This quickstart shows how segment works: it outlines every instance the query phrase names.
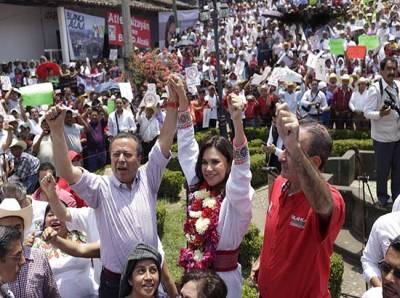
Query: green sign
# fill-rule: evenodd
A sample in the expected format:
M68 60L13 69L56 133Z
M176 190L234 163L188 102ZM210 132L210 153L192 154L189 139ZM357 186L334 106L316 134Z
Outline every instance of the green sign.
M112 99L108 99L107 103L107 107L108 111L109 114L115 110L115 101Z
M372 50L377 49L380 45L380 41L378 36L376 35L360 35L358 39L359 43L357 44L366 46L368 50Z
M317 4L317 0L309 0L309 5L316 5Z
M24 106L32 106L49 105L53 103L53 85L50 83L43 83L22 87L19 89L22 98L22 102Z
M370 4L368 3L375 1L373 0L363 0L363 3L366 5Z
M330 51L333 55L344 55L344 39L330 39L329 43Z

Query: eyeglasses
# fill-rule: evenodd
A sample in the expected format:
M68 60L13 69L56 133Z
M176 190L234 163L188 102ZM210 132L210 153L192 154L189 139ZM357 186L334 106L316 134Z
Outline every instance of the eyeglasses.
M379 267L382 273L386 275L393 271L393 275L398 279L400 279L400 269L398 268L393 267L389 264L383 260L382 259L379 263Z

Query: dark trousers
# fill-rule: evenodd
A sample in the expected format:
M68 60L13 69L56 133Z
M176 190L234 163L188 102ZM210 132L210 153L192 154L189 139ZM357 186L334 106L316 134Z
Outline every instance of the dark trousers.
M353 130L352 113L348 111L335 111L331 113L332 127L334 122L335 124L335 128L338 129L344 129L344 125L346 124L346 129L348 129Z
M373 140L373 144L375 152L376 163L377 185L377 195L379 202L386 203L389 198L387 191L387 181L390 173L391 175L391 190L393 202L400 193L400 150L400 141L384 143Z
M149 142L142 142L142 164L146 163L148 160L148 156L152 148L156 142L158 137L158 136L154 138L154 139Z
M210 119L209 123L209 127L212 128L216 128L217 120L218 119Z
M100 280L99 294L99 298L114 298L119 297L119 294L120 280L115 278L109 278L102 270Z
M107 161L107 153L105 148L103 149L89 149L88 147L87 151L86 164L86 169L90 172L95 172L105 166Z

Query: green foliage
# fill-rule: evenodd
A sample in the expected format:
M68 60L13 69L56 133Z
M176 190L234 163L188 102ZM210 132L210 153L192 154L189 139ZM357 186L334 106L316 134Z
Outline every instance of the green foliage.
M212 128L204 131L198 132L195 135L196 140L198 143L199 147L200 147L210 138L215 135L219 135L219 131L215 128Z
M166 169L164 173L160 187L158 193L158 197L162 197L174 199L178 199L179 198L179 194L181 191L185 181L184 177L182 173L182 172L177 171L173 171Z
M178 151L178 147L177 143L175 143L171 146L171 150L173 153L177 153Z
M182 170L177 156L173 156L169 162L167 166L167 170L168 169L172 171L178 171L182 172Z
M341 287L343 279L344 267L343 258L339 255L335 253L333 253L330 259L330 272L329 285L329 289L332 298L339 298L341 293Z
M330 129L329 132L332 137L332 139L336 140L355 139L370 139L370 131L362 131L358 130L356 131L344 129L340 130L341 129Z
M333 147L331 156L341 156L347 151L351 149L352 149L352 147L356 145L361 150L373 150L373 143L372 139L367 139L363 140L357 139L348 139L344 140L335 140L333 143Z
M261 169L265 166L265 158L266 160L265 154L253 154L252 156L251 154L251 159L250 170L251 168L252 178L251 183L253 187L258 187L266 184L267 182L267 176L266 172Z
M265 140L268 136L269 131L267 127L256 128L252 127L249 127L245 128L245 133L248 140L249 141L257 139Z
M263 240L261 236L259 230L254 224L250 224L248 231L242 241L240 247L239 263L242 265L242 275L245 279L250 276L251 268L253 263L259 255L261 248Z
M249 141L248 145L249 149L249 152L251 156L257 154L264 154L262 150L263 139L255 139L250 141Z
M157 232L160 239L162 239L164 234L165 219L166 217L167 212L165 203L161 202L158 202L156 211L157 219Z
M250 279L245 279L243 285L243 287L242 298L257 298L259 297L257 288L256 287L252 282Z

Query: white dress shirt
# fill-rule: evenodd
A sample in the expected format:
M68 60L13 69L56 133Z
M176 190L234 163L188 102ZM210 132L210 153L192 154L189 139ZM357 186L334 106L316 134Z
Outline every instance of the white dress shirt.
M379 81L371 86L368 91L368 94L364 110L364 115L366 118L371 120L371 137L375 140L381 142L395 142L400 140L400 120L399 116L396 111L392 110L391 109L390 114L383 117L380 116L380 110L384 104L384 100L390 100L385 90L381 96L380 91ZM390 92L390 87L382 78L382 86L384 91L388 86ZM397 87L398 92L400 89L400 82L394 81ZM399 104L398 96L396 97L397 104ZM396 92L393 89L392 92Z
M118 133L118 126L119 128L119 132L129 131L133 133L135 133L137 129L135 121L133 115L130 111L126 110L123 110L122 114L120 115L116 113L116 111L112 112L109 116L108 121L108 127L109 135L113 136L113 137L117 135ZM117 126L116 114L118 120L118 124Z
M368 90L367 89L362 93L361 93L357 90L353 92L349 102L349 107L351 111L355 112L355 111L359 112L363 112L364 110L365 103L367 94L368 94Z
M296 92L288 93L290 92L284 91L286 92L282 93L281 97L286 104L287 102L287 106L288 105L291 112L296 113L296 112L298 105Z
M153 115L149 120L143 112L139 117L139 121L140 127L139 132L141 137L144 142L150 142L160 134L160 127L158 119Z
M310 111L307 113L310 115L316 115L328 109L327 101L326 98L325 94L321 91L319 90L317 94L313 93L311 89L305 92L301 100L300 105L308 107L312 104L319 103L320 105L320 110L318 111L315 106L315 105L311 107Z
M380 277L381 273L378 264L379 261L383 259L385 255L390 244L390 240L396 238L400 233L400 212L393 212L384 215L378 218L375 222L371 230L370 235L362 256L361 261L363 269L363 274L366 282L369 282L372 277Z

